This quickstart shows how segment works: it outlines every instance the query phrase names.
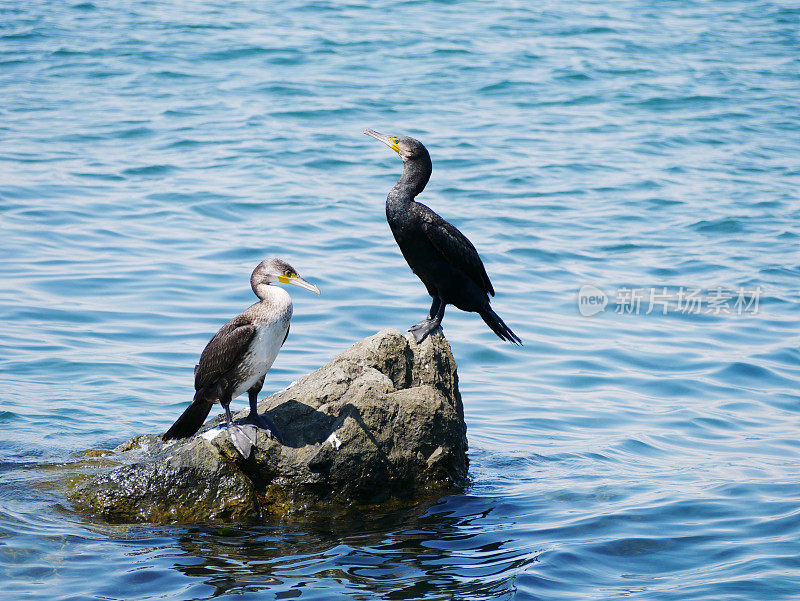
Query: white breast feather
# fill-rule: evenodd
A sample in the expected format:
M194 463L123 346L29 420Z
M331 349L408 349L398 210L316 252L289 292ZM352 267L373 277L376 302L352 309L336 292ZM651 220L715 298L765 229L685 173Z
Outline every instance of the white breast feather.
M231 398L235 398L248 390L258 382L270 368L275 360L286 336L292 313L292 306L288 295L283 289L275 287L275 291L280 291L276 296L281 300L289 301L282 303L273 303L271 308L276 310L277 315L273 314L266 319L255 320L256 334L247 353L243 358L239 373L247 376L234 392ZM280 295L281 292L286 296Z

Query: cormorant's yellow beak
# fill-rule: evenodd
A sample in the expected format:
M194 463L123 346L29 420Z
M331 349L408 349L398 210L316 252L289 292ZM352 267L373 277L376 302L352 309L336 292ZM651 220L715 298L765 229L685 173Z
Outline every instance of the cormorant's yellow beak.
M321 294L319 288L315 285L305 280L297 275L290 276L280 275L278 278L279 282L284 283L293 284L311 291L319 295Z
M382 142L399 154L400 150L398 145L398 141L396 137L382 134L371 129L366 129L362 132L366 135L373 137Z

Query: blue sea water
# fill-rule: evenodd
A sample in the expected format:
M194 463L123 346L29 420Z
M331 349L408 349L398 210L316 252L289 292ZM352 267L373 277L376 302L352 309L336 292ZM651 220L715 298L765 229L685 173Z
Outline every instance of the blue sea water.
M502 599L771 600L800 598L800 229L800 8L792 0L491 2L446 0L230 2L0 0L0 579L2 599ZM443 324L459 366L470 448L471 480L462 492L416 506L321 523L302 518L264 526L109 526L79 518L50 481L84 448L112 448L135 434L165 431L192 396L192 368L207 339L226 320L253 301L247 277L264 256L282 256L324 291L320 298L295 288L293 330L266 382L265 395L281 388L355 342L387 326L404 329L427 314L429 299L397 250L384 219L383 199L402 169L396 154L360 132L364 127L421 138L431 151L435 172L421 199L462 229L479 249L498 293L492 305L526 343L521 349L497 340L476 315L449 309ZM609 304L591 318L580 313L576 294L582 285ZM678 305L684 293L700 298L701 306Z

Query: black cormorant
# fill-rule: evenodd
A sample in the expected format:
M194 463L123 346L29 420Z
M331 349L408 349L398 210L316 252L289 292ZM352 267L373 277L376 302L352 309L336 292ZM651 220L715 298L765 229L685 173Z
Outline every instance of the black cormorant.
M387 219L397 244L411 269L422 281L433 300L428 318L409 328L418 344L422 342L428 334L440 325L447 303L465 311L477 312L499 338L521 345L521 340L491 308L489 297L494 291L483 264L474 246L459 230L428 207L414 200L424 189L431 175L432 165L428 151L422 143L410 137L385 135L367 128L363 133L379 140L398 153L403 161L403 173L388 195L386 203Z
M290 264L276 258L267 258L256 267L250 278L251 287L260 300L222 326L206 346L194 371L196 392L191 404L169 430L162 436L163 441L190 437L200 429L215 402L219 402L225 409L228 430L235 445L246 459L255 441L243 428L233 425L229 406L232 400L247 391L251 410L245 422L266 430L280 442L284 440L270 417L258 415L257 396L261 389L266 375L288 335L293 308L291 298L287 291L271 284L276 282L293 284L321 294L317 287L301 278Z

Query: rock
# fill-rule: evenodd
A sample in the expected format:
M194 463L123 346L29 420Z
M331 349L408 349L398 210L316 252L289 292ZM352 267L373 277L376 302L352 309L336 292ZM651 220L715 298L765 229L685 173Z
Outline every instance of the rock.
M465 481L468 467L466 433L455 361L440 329L419 345L392 328L362 340L319 369L259 403L260 412L268 411L287 440L284 446L259 431L256 449L247 461L236 453L220 415L193 438L163 443L157 435L136 436L103 460L118 462L112 470L76 478L70 497L76 509L115 522L148 522L153 523L231 521L279 517L291 512L384 502L394 499L412 499L428 491L444 490Z

